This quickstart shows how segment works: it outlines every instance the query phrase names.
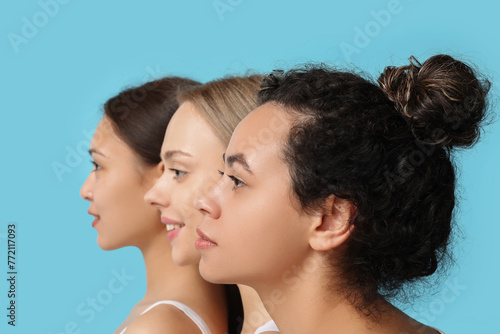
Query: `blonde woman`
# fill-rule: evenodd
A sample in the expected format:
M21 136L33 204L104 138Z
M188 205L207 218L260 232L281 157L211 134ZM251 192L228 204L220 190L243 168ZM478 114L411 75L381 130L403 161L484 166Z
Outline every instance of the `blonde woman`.
M144 196L147 202L160 210L162 223L166 224L169 240L173 249L172 254L174 262L180 266L197 266L201 257L195 248L195 241L198 237L196 230L202 218L202 214L196 210L193 204L196 197L215 184L220 178L219 170L223 168L222 155L236 126L257 104L256 97L262 77L257 75L246 77L231 77L210 82L204 85L182 93L179 98L180 105L167 128L161 150L162 165L164 170L163 174L150 191ZM270 327L261 327L271 320L255 291L249 287L239 286L244 310L244 319L231 319L241 323L241 333L263 333L264 329ZM264 333L273 333L271 330Z

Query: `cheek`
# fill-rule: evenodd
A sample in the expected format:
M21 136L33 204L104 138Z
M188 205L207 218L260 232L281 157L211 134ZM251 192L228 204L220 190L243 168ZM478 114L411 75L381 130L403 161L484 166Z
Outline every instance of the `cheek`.
M112 183L114 182L106 182L105 180L101 180L97 179L94 185L94 202L98 210L105 210L111 208L115 202L116 196L119 196L119 191L116 190L117 186Z
M226 240L231 243L231 249L245 256L251 261L256 258L263 265L274 266L279 260L284 266L286 261L300 255L296 254L307 250L306 230L295 210L291 208L288 202L278 198L271 196L251 199L242 198L237 201L226 202L227 208L223 226Z
M126 182L122 179L109 179L96 186L95 201L102 214L106 214L123 219L128 220L127 217L132 216L136 216L136 212L144 212L144 207L148 205L143 200L145 192L137 183L131 182Z
M180 217L184 223L187 227L193 226L193 224L197 225L202 219L202 214L195 209L194 204L194 200L198 191L198 185L193 178L189 182L185 182L177 184L176 187L173 187L171 196L172 200L172 206L175 211Z

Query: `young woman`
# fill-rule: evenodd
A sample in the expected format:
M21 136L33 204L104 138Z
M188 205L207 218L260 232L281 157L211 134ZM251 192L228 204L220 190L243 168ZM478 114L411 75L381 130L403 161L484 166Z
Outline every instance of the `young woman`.
M224 166L220 156L225 150L235 126L252 110L257 106L257 94L263 77L256 75L245 77L232 77L214 81L180 94L180 105L167 128L161 150L161 156L164 173L144 198L147 202L160 210L162 223L166 224L169 240L173 249L172 254L174 262L180 266L195 266L199 264L200 256L193 245L197 238L196 229L203 216L193 205L195 197L216 183L220 178L218 171ZM256 329L270 319L256 293L251 288L241 286L240 291L244 309L244 322L239 318L242 333L261 333L264 328Z
M469 66L446 55L437 55L420 64L413 57L409 66L386 68L375 84L358 75L317 66L271 74L265 79L259 95L260 105L237 126L225 154L224 176L209 194L198 198L196 206L205 215L198 231L200 237L195 243L201 254L200 271L207 280L219 283L241 283L255 288L282 333L442 333L412 319L387 301L409 284L434 273L447 258L455 196L455 173L451 155L455 147L470 147L477 141L485 111L489 83L478 78Z
M97 230L97 244L105 251L133 245L141 250L145 262L147 287L144 298L135 305L129 315L115 333L221 333L227 333L227 313L223 286L211 284L201 278L196 264L179 267L172 261L172 251L167 239L167 233L157 210L143 202L144 195L162 173L159 155L164 133L168 123L178 105L176 98L179 91L194 87L197 83L187 79L172 77L150 82L142 86L126 90L107 101L104 107L104 115L98 125L90 145L90 153L95 167L81 188L81 196L90 202L89 212L95 219L91 225Z

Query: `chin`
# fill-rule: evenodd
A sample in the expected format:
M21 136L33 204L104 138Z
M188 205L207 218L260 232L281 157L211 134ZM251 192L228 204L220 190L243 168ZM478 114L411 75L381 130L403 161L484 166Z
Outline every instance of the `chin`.
M200 257L199 253L195 250L193 245L193 251L195 252L187 252L183 250L177 250L177 252L175 248L172 249L172 259L174 263L178 266L183 266L198 265L200 261Z
M201 276L207 281L216 284L233 284L236 282L227 279L229 278L220 274L220 271L215 270L204 262L202 258L199 265L199 269Z
M101 240L104 238L100 238L98 235L97 240L97 244L102 250L109 251L117 249L124 247L123 246L115 243L110 242L107 240Z

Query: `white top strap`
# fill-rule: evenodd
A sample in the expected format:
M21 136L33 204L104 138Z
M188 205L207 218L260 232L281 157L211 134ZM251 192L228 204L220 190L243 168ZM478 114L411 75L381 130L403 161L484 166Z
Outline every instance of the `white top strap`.
M271 320L262 326L258 328L257 329L254 333L255 334L260 334L267 331L272 331L279 332L279 330L274 322L274 321ZM439 334L445 334L445 333L438 329L433 327L430 327L436 330Z
M171 305L177 308L183 312L197 325L200 330L202 334L212 334L208 326L205 322L196 312L186 305L182 303L176 301L170 300L164 300L156 302L150 306L144 311L140 314L142 315L146 313L155 307L161 304ZM125 333L127 327L120 333L121 334Z
M253 333L255 334L258 334L269 331L279 332L279 331L276 325L272 319L271 321L270 321L256 329L257 330Z

